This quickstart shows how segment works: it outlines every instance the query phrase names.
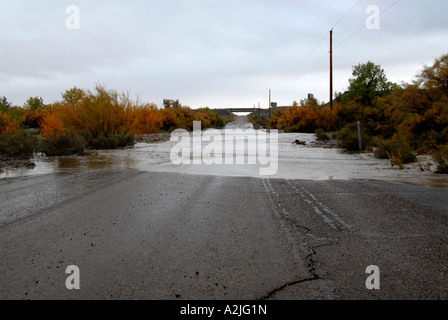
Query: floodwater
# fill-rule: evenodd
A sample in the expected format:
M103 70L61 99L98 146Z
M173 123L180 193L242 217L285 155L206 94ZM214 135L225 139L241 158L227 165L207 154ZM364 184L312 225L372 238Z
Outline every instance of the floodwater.
M238 117L236 122L228 124L225 129L209 131L211 139L207 141L191 140L191 147L199 141L201 149L188 149L192 152L186 157L191 159L190 164L183 163L175 164L172 160L172 151L182 140L147 143L138 143L132 147L115 150L96 151L84 156L49 157L39 156L34 157L35 168L5 169L0 178L9 178L81 170L120 169L135 169L143 171L176 172L194 174L293 179L318 180L340 179L344 180L355 179L380 180L441 187L448 187L448 176L434 174L435 164L427 157L419 157L420 163L407 165L403 170L391 166L390 161L375 158L369 153L347 153L339 148L330 148L316 143L315 134L287 133L279 133L277 143L274 139L266 140L267 152L260 152L260 142L265 137L274 137L264 130L254 130L251 124L246 121L244 117ZM233 141L233 164L226 164L226 142ZM245 134L234 137L225 134L231 129L240 129ZM211 152L212 141L221 141L222 150L216 148ZM270 168L273 175L261 175L260 168ZM210 163L214 159L222 159L223 164ZM296 139L307 143L304 145L293 144ZM420 170L431 162L430 170ZM244 145L243 150L238 151L237 145ZM260 141L247 138L255 135ZM191 164L195 158L202 163ZM278 149L278 158L274 155ZM237 159L242 163L236 165ZM208 152L204 153L208 145Z

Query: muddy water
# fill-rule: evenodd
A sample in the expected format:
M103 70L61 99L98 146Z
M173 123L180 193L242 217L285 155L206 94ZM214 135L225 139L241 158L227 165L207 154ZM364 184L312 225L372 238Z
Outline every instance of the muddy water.
M389 161L374 158L371 154L349 154L338 148L331 148L317 144L315 135L311 134L289 133L279 133L276 145L278 149L278 169L275 175L266 177L275 178L317 180L340 179L364 179L383 180L441 187L448 187L448 177L437 175L428 170L422 171L418 163L409 165L403 170L391 166ZM197 174L260 177L260 168L268 166L259 163L255 164L248 164L247 142L244 154L235 154L236 158L241 157L245 158L245 164L215 164L211 165L203 164L184 164L176 165L172 163L170 156L172 148L177 145L178 141L165 141L167 142L139 143L129 148L114 150L96 151L84 156L70 156L53 158L42 156L36 156L34 160L36 167L32 169L5 169L0 178L11 178L15 177L81 170L122 169L130 168L145 171L174 172ZM230 124L224 129L250 129L252 125L246 121L244 117L238 117L236 122ZM212 136L218 136L225 141L225 130L216 130ZM430 162L430 158L420 157L420 163L424 166ZM304 141L307 145L297 145L292 143L297 140ZM244 137L240 138L234 143L245 143ZM202 142L202 147L207 146L208 142ZM430 169L435 170L434 163Z

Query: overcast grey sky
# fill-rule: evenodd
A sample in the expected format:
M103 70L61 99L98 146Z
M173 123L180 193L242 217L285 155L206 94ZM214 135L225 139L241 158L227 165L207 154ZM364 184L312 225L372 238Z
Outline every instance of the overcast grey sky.
M424 64L431 64L436 57L448 52L448 0L348 0L326 1L278 0L120 0L110 1L0 0L0 96L5 96L16 105L22 105L29 96L41 96L46 104L60 100L62 92L74 86L91 90L98 82L110 89L129 92L131 97L161 105L164 98L179 99L182 104L195 108L208 106L214 108L239 107L268 106L268 90L272 88L272 100L284 105L306 98L307 93L313 93L318 100L327 102L329 98L329 30L334 26L334 91L344 91L347 87L353 65L370 61L381 64L390 80L411 82ZM371 14L365 11L370 4L380 8L380 29L368 29L365 24ZM79 29L68 29L65 23L75 21L66 9L70 4L79 7Z

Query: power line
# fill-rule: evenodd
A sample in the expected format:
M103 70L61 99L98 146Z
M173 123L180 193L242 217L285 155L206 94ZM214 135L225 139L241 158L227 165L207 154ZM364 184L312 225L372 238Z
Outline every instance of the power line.
M286 86L279 91L280 92L284 91L285 90L291 86L293 84L298 81L309 72L316 66L326 57L328 53L326 53L320 57L316 62L305 71L302 73L301 73L299 77L294 80Z
M303 72L297 78L278 91L281 92L285 90L298 81L302 78L322 61L326 57L328 53L323 54L315 63ZM289 75L296 69L306 60L327 36L327 32L317 43L307 54L288 74ZM351 7L344 15L343 17L334 24L333 28L341 23L363 0L359 0L356 4ZM338 48L339 47L353 37L363 29L365 28L365 23L361 27L351 34L345 39L336 45L334 48ZM384 10L377 15L374 19L378 18L382 13L383 15L402 0L397 0Z
M323 36L309 52L300 60L298 64L291 69L286 75L289 75L293 73L297 68L303 64L314 51L322 42L322 41L326 39L328 34L327 35L327 31ZM325 55L319 58L316 63L315 63L308 69L303 73L295 80L286 86L279 90L281 92L288 88L289 87L294 83L300 79L306 74L322 60L326 55L325 53ZM363 0L359 0L356 4L351 7L334 25L332 29L339 24L353 11Z
M334 25L333 25L332 29L333 29L345 19L354 9L355 8L364 0L359 0L343 17Z
M327 36L327 33L325 33L321 39L318 42L308 53L291 71L287 74L290 74L302 64L311 54L320 44Z
M340 46L344 43L346 42L358 33L365 28L365 24L364 23L361 27L354 32L348 37L336 45L335 48L339 47ZM378 18L382 14L384 14L401 1L402 0L397 0L391 5L383 11L373 18L373 20Z
M297 69L303 65L305 61L309 58L315 49L326 39L327 35L327 33L326 32L323 36L308 52L290 71L282 75L277 77L276 82L280 82L278 78L282 78L286 77L290 75ZM285 90L283 89L279 90L281 91Z

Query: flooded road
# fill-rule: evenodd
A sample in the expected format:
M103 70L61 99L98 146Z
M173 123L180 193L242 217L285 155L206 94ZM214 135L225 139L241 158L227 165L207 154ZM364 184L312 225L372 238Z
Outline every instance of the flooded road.
M314 134L291 133L278 133L278 170L271 178L282 178L312 180L341 180L360 179L390 181L441 187L448 187L448 177L435 174L428 170L422 171L421 167L425 167L431 161L430 157L419 157L421 166L417 163L406 165L404 170L391 166L390 161L375 158L371 153L353 154L344 152L341 148L332 148L316 143L316 138ZM174 165L169 156L177 141L167 141L148 143L138 143L132 147L118 150L107 150L95 151L88 155L82 156L51 157L39 156L34 158L35 168L6 169L0 174L0 178L6 178L62 172L107 169L135 169L140 171L159 172L170 172L239 177L260 177L259 169L260 165L248 164L247 153L247 142L243 137L235 143L246 143L245 154L235 154L236 158L243 157L247 160L244 165L206 164ZM235 129L247 130L254 127L244 117L238 117L236 122L230 123L223 129L217 130L211 135L219 135L225 138L225 131ZM297 145L292 143L297 140L306 142L306 145ZM208 144L203 142L203 149ZM436 169L433 163L431 170Z

